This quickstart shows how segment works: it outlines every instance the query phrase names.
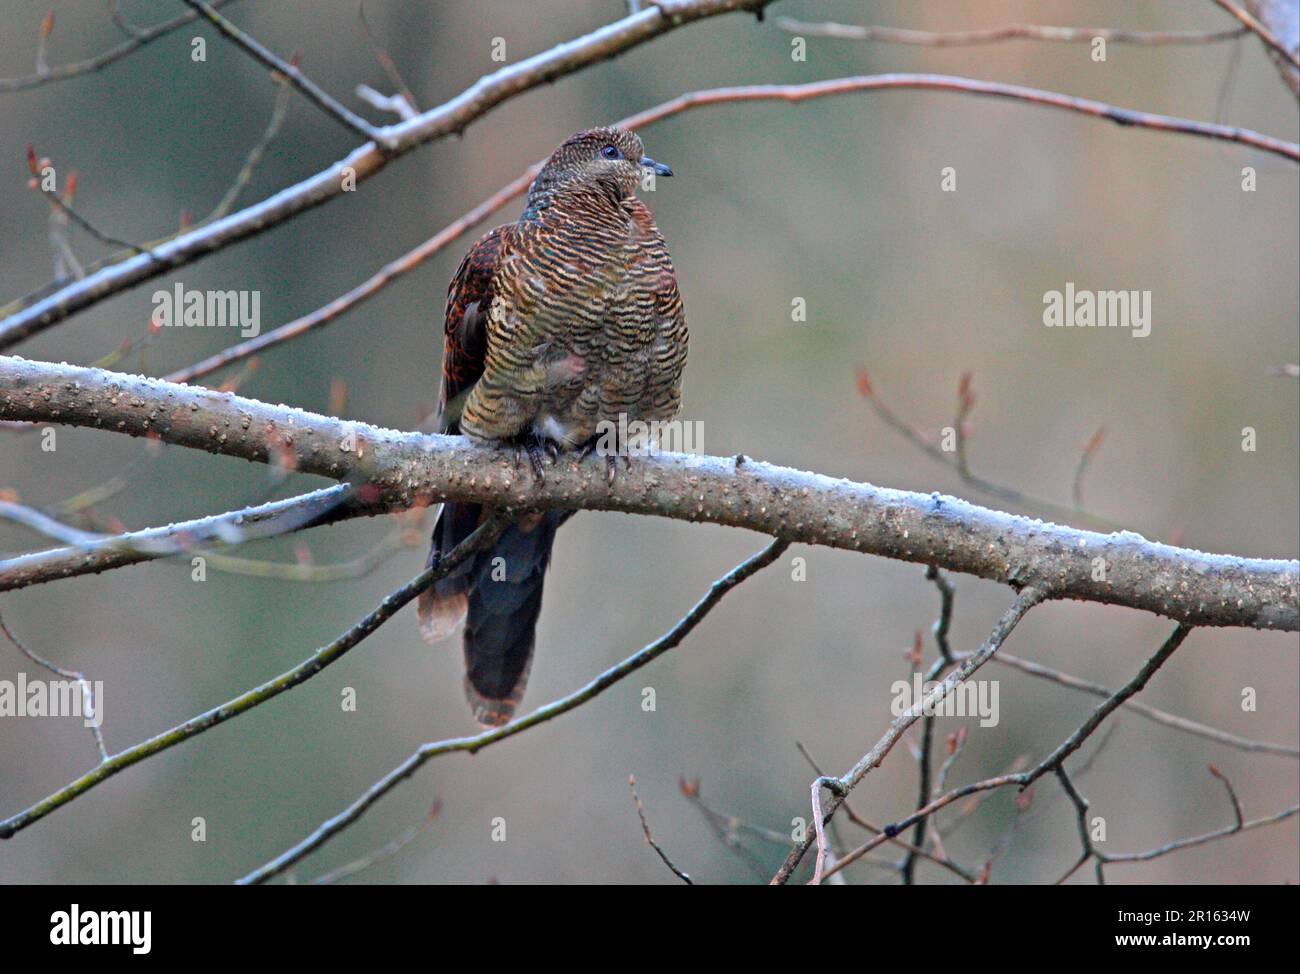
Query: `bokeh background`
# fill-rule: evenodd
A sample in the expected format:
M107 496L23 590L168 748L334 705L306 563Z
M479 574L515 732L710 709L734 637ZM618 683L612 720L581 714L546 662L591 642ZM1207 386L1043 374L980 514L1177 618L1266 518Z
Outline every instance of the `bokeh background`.
M930 436L952 421L960 373L974 374L971 466L992 480L1064 502L1083 443L1106 427L1084 488L1088 508L1149 537L1248 556L1297 557L1297 382L1266 370L1298 359L1298 170L1281 159L1229 145L1132 129L1045 109L945 93L881 92L789 105L729 105L683 114L642 131L649 153L677 169L650 200L675 258L692 332L683 415L703 423L704 447L894 487L947 491L992 504L879 422L854 387L859 365L894 409ZM794 744L841 773L886 729L890 682L908 674L903 652L936 617L937 593L918 566L802 546L731 595L678 650L573 714L479 754L438 759L296 871L301 882L382 846L442 802L439 818L398 854L355 877L370 882L675 882L644 843L626 781L634 773L657 839L698 881L740 883L760 878L679 792L678 775L699 778L708 804L753 825L785 832L807 809L810 770ZM1110 46L1103 64L1085 46L1023 42L942 50L813 38L800 64L775 15L948 30L1017 22L1152 29L1220 29L1231 22L1209 2L785 2L764 23L734 15L695 25L512 100L455 137L406 155L358 190L275 230L101 304L20 347L26 357L89 363L144 335L155 287L259 289L264 331L322 305L447 224L571 134L698 88L912 69L1023 83L1152 111L1229 122L1296 140L1297 106L1255 40L1191 47ZM408 609L334 667L270 704L131 769L0 846L0 882L225 882L291 845L423 742L474 730L462 697L459 641L426 648ZM26 145L79 174L78 209L118 239L153 240L217 203L266 125L276 92L264 71L205 27L190 27L96 74L0 98L0 296L19 296L49 280L48 204L26 188ZM119 750L288 668L344 629L422 566L424 548L406 547L361 578L311 585L212 572L198 585L184 563L155 563L4 595L0 611L33 648L105 682L106 740ZM526 705L564 694L670 627L714 579L764 543L746 531L590 512L560 534ZM326 411L341 379L349 417L409 430L435 405L444 288L473 237L467 236L365 305L310 336L269 352L239 389L248 396ZM1228 774L1252 818L1297 802L1297 761L1234 750L1127 715L1079 785L1107 824L1107 851L1135 851L1231 823L1231 807L1207 763ZM240 506L268 490L264 467L97 432L61 429L52 455L30 434L0 439L0 487L49 505L126 473L128 486L91 510L100 519L140 528ZM427 109L491 71L494 37L514 61L623 16L622 1L366 2L372 29ZM1151 683L1143 700L1249 738L1297 743L1296 635L1199 630ZM359 81L390 91L350 1L247 2L226 12L353 108ZM1130 678L1173 623L1122 608L1056 603L1033 611L1006 649L1114 687ZM949 853L976 869L998 848L992 882L1054 881L1077 854L1073 811L1047 779L1007 846L1015 796L997 793L951 835ZM1042 757L1091 712L1094 699L993 666L1000 683L1001 725L943 720L940 736L972 724L954 785ZM1296 882L1298 831L1294 820L1109 874L1111 882ZM16 812L92 766L92 740L77 720L0 720L0 814ZM298 97L242 202L249 203L313 173L354 147L349 133ZM1044 328L1042 294L1065 285L1152 291L1152 335ZM361 557L392 529L382 518L259 545L256 558L328 564ZM86 57L120 41L100 2L56 2L51 62ZM916 762L902 745L854 794L856 809L881 823L904 815L915 799ZM235 342L229 330L171 329L116 366L161 375ZM1005 588L958 576L954 647L973 650L1010 599ZM2 0L0 74L30 73L43 6ZM180 4L128 2L120 9L141 23L170 16ZM769 876L785 850L747 839L749 854ZM5 523L0 548L11 553L46 544ZM0 680L34 669L8 645L0 647ZM70 239L84 263L108 251L74 229ZM859 865L852 880L894 883L890 873ZM189 60L191 38L207 37L207 63ZM281 496L320 484L300 476L277 488ZM956 167L958 192L939 191L945 166ZM807 298L808 321L791 322L792 298ZM1258 430L1257 452L1241 451L1242 427ZM1242 167L1257 169L1258 191L1242 192ZM1243 687L1258 691L1258 711L1241 711ZM207 842L190 840L194 817L207 820ZM640 710L645 686L657 690L657 712ZM950 874L922 865L922 881L951 882ZM358 693L355 714L339 707L345 687ZM793 557L806 558L807 580L793 581ZM498 816L508 841L490 840Z

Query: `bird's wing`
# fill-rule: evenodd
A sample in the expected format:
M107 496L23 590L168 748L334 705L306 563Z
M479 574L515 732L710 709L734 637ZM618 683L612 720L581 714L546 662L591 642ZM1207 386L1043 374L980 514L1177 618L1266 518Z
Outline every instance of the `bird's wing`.
M442 432L457 432L460 414L466 397L484 371L487 347L487 313L493 298L493 282L509 225L494 228L468 251L449 287L445 311L445 332L438 428Z

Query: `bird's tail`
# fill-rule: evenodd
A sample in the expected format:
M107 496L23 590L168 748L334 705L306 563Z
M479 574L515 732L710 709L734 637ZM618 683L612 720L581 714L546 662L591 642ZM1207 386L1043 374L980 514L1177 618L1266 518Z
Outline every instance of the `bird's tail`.
M533 654L536 623L540 612L544 576L550 557L557 528L573 511L547 511L522 517L507 527L492 547L477 552L419 596L418 611L422 635L430 643L443 639L464 619L465 691L476 720L487 726L498 726L510 720L523 694ZM484 518L481 505L448 503L443 505L434 528L428 566L433 566L471 533Z

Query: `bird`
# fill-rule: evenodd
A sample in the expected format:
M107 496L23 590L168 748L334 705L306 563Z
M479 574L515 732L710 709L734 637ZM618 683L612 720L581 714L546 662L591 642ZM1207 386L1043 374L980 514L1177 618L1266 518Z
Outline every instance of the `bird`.
M468 250L449 286L445 308L437 429L481 444L515 448L516 464L525 451L536 477L544 479L543 457L577 450L585 458L609 424L673 420L680 407L689 333L673 263L652 213L635 193L653 177L674 175L670 167L646 156L640 136L618 127L598 127L572 135L552 153L532 183L519 220L491 229ZM520 516L489 546L475 553L421 594L418 603L420 630L430 644L449 637L462 621L466 695L475 719L486 728L508 723L522 699L532 660L544 580L558 528L576 512L550 509ZM483 505L448 501L437 511L427 565L433 567L490 515ZM611 483L616 475L615 457L602 446Z

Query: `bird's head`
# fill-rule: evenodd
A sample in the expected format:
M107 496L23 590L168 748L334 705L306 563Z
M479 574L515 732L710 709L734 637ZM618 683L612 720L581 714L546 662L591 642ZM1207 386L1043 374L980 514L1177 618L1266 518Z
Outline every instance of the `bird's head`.
M604 127L580 132L569 138L551 155L535 183L535 187L588 186L599 189L616 198L631 197L647 172L662 176L673 176L669 167L644 155L642 142L636 134L616 127Z

